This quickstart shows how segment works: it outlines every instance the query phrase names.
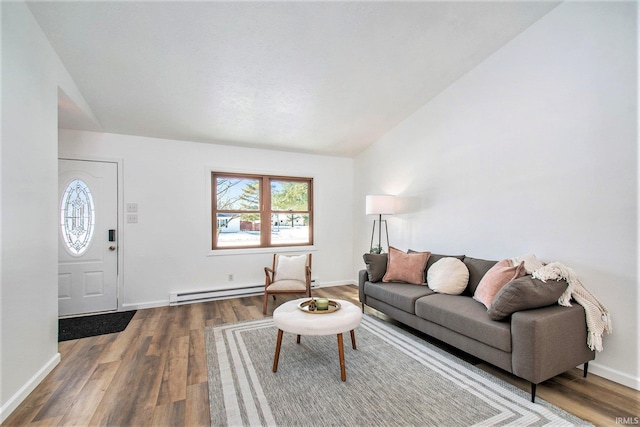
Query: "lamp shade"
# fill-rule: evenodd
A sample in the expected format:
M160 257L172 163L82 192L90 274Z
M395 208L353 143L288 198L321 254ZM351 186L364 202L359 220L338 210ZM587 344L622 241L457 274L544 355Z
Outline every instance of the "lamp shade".
M391 195L366 195L366 214L369 215L373 214L378 215L393 215L395 212L395 197Z

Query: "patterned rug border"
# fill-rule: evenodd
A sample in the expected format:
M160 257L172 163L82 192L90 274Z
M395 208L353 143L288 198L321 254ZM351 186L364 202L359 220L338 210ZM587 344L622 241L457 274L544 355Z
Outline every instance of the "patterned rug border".
M529 393L498 378L398 327L378 319L374 316L365 314L359 329L363 329L391 345L409 357L417 361L471 394L485 401L488 405L501 412L493 417L482 420L478 425L514 425L514 420L507 420L517 412L520 417L515 421L515 425L524 425L538 423L542 417L548 421L547 425L592 425L538 397L535 403L531 403ZM275 328L271 317L267 318L206 327L205 332L210 395L215 396L212 381L212 368L221 373L223 403L222 407L210 398L210 405L212 425L220 425L220 418L214 424L214 415L222 411L226 412L227 425L241 425L248 420L242 420L239 402L247 393L250 386L256 389L250 399L257 399L257 407L245 414L251 425L258 424L275 425L276 421L269 407L269 403L253 370L254 368L247 350L242 342L242 333L255 329L273 328L273 342L268 344L271 351L275 349ZM239 387L234 387L233 366L239 363L243 366L241 375L247 375L241 382ZM226 339L233 343L234 348L227 348ZM247 367L244 366L244 360L248 360ZM262 419L257 413L262 412Z

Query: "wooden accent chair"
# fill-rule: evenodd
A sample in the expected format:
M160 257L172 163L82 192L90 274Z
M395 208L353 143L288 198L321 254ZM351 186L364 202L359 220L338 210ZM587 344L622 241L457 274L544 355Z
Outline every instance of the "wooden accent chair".
M290 256L274 254L272 268L265 267L265 284L263 308L263 314L267 313L268 295L271 295L275 301L275 294L304 294L308 297L311 297L311 272L312 254L307 254Z

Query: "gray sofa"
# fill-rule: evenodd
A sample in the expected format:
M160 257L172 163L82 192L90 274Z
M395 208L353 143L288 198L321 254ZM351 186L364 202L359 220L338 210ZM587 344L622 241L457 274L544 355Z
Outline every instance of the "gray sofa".
M404 283L392 283L370 280L369 273L373 274L372 269L380 268L386 257L372 254L373 262L368 253L364 258L368 268L359 272L359 299L364 310L365 305L384 313L396 320L530 382L531 386L531 402L535 401L536 385L581 364L584 364L584 376L587 377L588 361L595 359L595 352L588 348L585 315L583 307L575 303L569 308L555 304L515 312L500 322L489 318L487 307L472 298L473 293L484 274L497 262L462 256L457 256L469 270L469 283L462 295L437 294L427 286ZM429 257L425 270L425 282L428 270L436 261L448 256L433 254Z

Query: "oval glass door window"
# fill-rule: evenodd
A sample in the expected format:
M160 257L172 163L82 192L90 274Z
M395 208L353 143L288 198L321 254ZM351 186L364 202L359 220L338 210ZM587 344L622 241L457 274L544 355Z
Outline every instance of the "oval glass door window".
M75 255L81 255L88 247L91 242L94 233L95 217L95 210L93 198L90 190L86 183L79 179L74 179L66 188L62 199L60 221L61 219L61 230L65 244L70 252Z

